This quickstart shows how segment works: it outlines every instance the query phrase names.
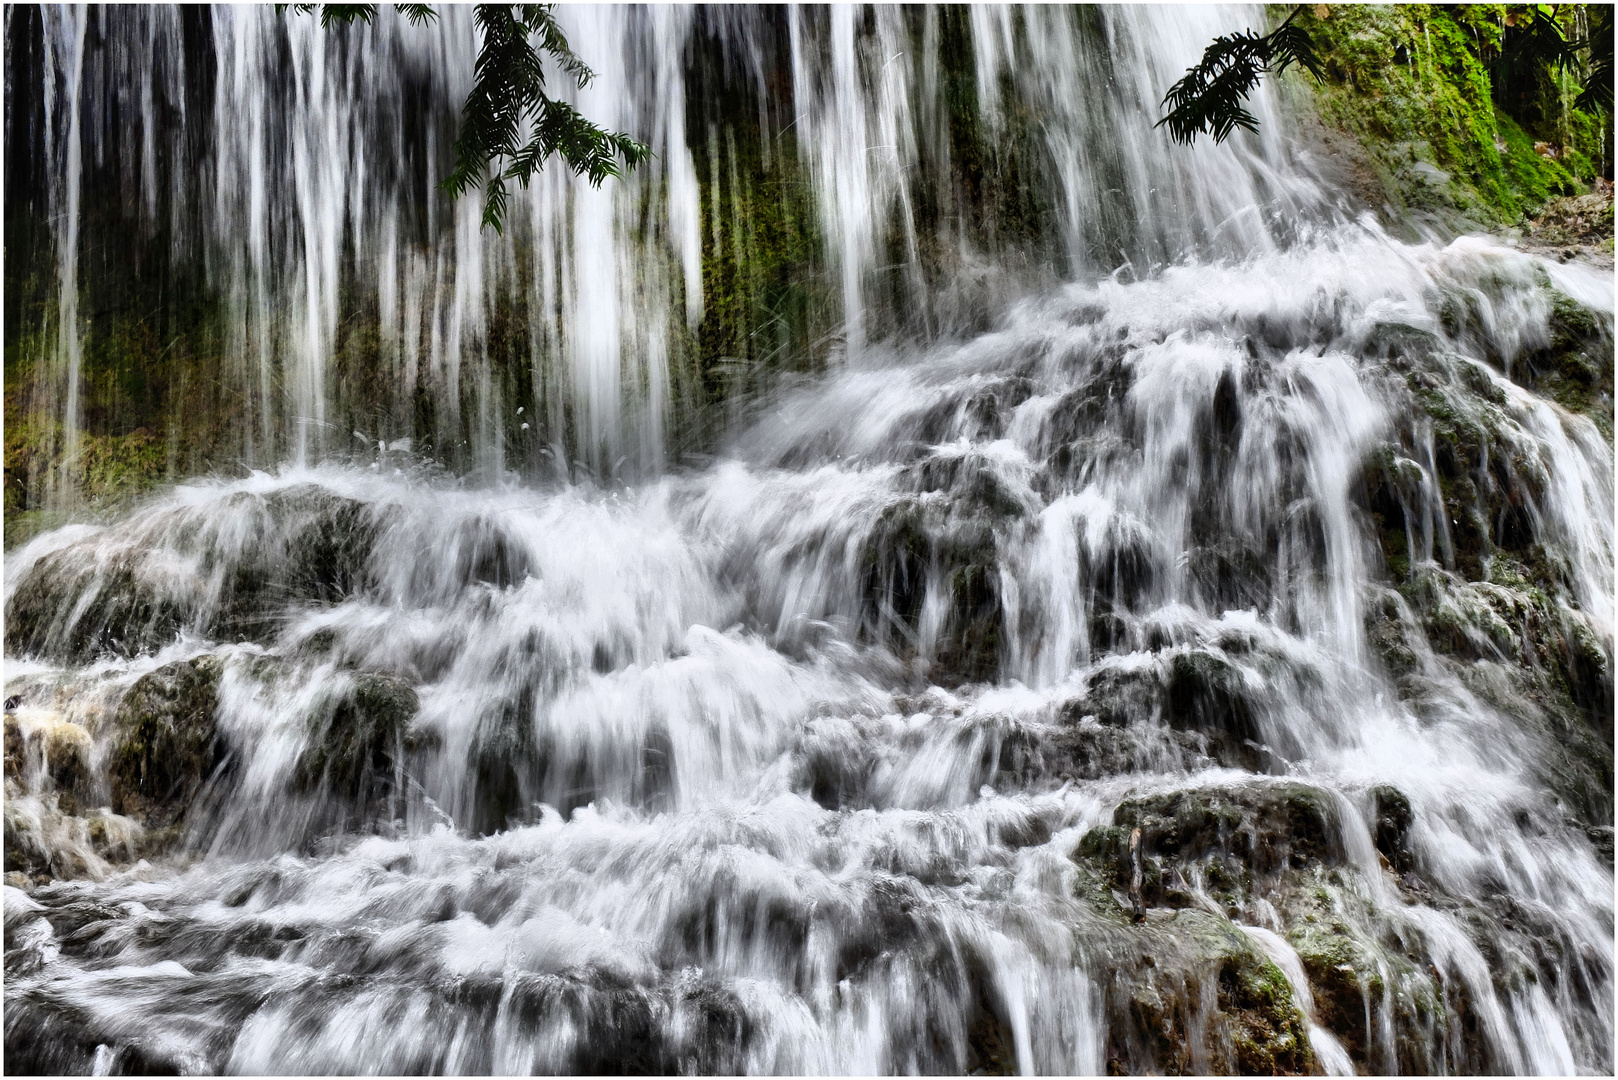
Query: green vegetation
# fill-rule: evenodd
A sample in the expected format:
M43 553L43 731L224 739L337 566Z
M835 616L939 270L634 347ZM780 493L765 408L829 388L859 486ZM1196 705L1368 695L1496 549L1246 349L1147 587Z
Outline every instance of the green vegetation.
M1580 5L1316 5L1305 8L1296 23L1312 37L1323 62L1325 80L1312 90L1315 107L1326 124L1352 134L1364 145L1380 185L1397 211L1433 212L1463 226L1513 224L1542 210L1553 197L1578 195L1583 185L1611 172L1611 114L1590 94L1580 92L1580 74L1585 73L1584 91L1597 90L1605 77L1590 42L1599 40L1602 14ZM1561 50L1547 59L1545 40L1554 24Z
M1172 140L1185 144L1193 143L1198 134L1209 133L1216 143L1222 142L1237 128L1257 132L1257 120L1242 104L1267 72L1279 75L1295 63L1319 82L1324 75L1310 35L1294 22L1301 9L1295 9L1278 28L1262 36L1251 30L1217 37L1205 50L1201 61L1167 91L1163 103L1172 107L1156 126L1167 126Z

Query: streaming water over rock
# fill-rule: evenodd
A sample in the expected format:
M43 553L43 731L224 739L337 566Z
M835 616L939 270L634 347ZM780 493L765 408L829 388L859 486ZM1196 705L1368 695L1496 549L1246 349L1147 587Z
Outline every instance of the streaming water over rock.
M123 513L46 532L6 557L6 1056L12 1071L418 1073L1611 1072L1613 1059L1611 273L1467 238L1410 244L1334 214L1321 184L1286 154L1278 110L1258 139L1178 159L1149 134L1150 103L1206 37L1257 18L1247 11L971 12L977 106L991 131L1040 102L1058 193L1048 252L1070 285L983 269L1036 251L941 212L938 127L944 12L883 9L782 12L568 11L574 42L630 42L640 63L598 57L590 115L664 139L656 172L595 193L549 172L529 195L531 246L478 235L474 207L453 206L453 245L384 238L434 210L401 164L390 211L284 203L301 181L235 188L235 362L287 391L260 397L251 432L274 467L189 480ZM761 124L797 124L841 321L826 370L771 387L709 461L626 479L617 458L665 453L679 329L705 316L690 294L714 243L758 243L682 147L705 138L679 101L713 94L681 67L677 42L715 41L737 83L791 72L791 113ZM300 105L277 114L245 73L231 113L309 128L277 169L354 171L388 153L356 115L392 99L354 93L361 58L387 56L450 110L472 49L457 12L432 36L382 18L354 50L245 9L213 15L218 91L274 48L293 50ZM330 358L351 251L374 261L383 325L436 351L398 375L490 389L456 400L493 433L464 458L424 452L419 429L368 430L364 453L323 454L317 379L291 376ZM563 416L546 484L502 456L524 421L466 345L506 286L543 299L531 412ZM1607 429L1538 392L1584 370ZM1115 108L1084 108L1080 74L1113 63ZM372 200L376 189L336 174L310 190ZM258 178L249 119L227 144Z
M131 247L161 306L183 282L207 331L193 348L225 358L215 367L172 377L218 384L201 406L219 418L205 459L313 463L363 444L416 445L458 469L553 475L656 472L667 456L671 426L697 424L703 389L699 324L708 301L722 304L735 365L761 368L784 347L770 342L784 316L754 280L779 257L772 221L794 238L789 291L818 312L819 340L789 346L823 360L900 328L936 331L962 321L962 284L987 274L1007 280L967 308L981 321L1015 280L1052 264L1065 275L1147 267L1190 253L1229 254L1268 249L1329 200L1291 172L1279 124L1251 143L1188 155L1137 122L1208 37L1251 11L1190 9L1172 21L1139 10L978 12L970 30L931 8L679 9L578 5L559 17L598 77L572 98L600 124L636 132L654 152L645 168L595 189L554 168L516 199L505 234L480 229L478 200L448 201L439 190L477 50L469 12L450 8L434 26L414 27L385 7L372 24L333 29L265 7L17 8L10 17L13 41L13 199L48 221L60 302L19 312L39 336L34 409L62 426L59 462L32 481L53 492L79 463L81 351L93 329L79 313L80 291L129 290L78 267L84 224ZM1013 196L961 190L961 152L994 156ZM963 75L943 63L976 65L975 104L956 100ZM730 275L729 286L703 281L704 252ZM983 132L969 145L959 135L981 110ZM940 55L968 36L976 59ZM1087 81L1115 66L1128 77Z

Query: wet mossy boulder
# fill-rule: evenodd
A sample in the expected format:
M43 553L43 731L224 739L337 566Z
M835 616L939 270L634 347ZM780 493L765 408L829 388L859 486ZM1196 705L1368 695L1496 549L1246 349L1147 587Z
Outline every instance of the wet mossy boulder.
M1306 1021L1284 974L1257 948L1253 940L1230 920L1204 911L1189 909L1152 917L1142 927L1104 934L1109 978L1102 988L1108 1023L1106 1056L1109 1075L1166 1074L1305 1075L1316 1069Z
M1276 905L1287 926L1284 937L1297 953L1311 988L1316 1022L1331 1032L1363 1074L1431 1075L1477 1073L1481 1070L1475 1029L1469 1037L1458 1030L1456 1039L1433 1040L1430 1033L1444 1028L1453 1017L1445 993L1454 994L1457 1007L1470 1008L1461 980L1440 981L1420 938L1369 912L1357 890L1345 889L1333 873L1312 872L1300 876L1276 895ZM1391 1019L1391 1033L1381 1026ZM1470 1038L1471 1049L1460 1046Z
M116 742L107 771L116 812L139 819L150 828L162 828L180 822L205 784L226 764L227 750L217 728L218 689L224 666L220 656L206 655L169 664L145 675L126 693L115 714Z
M1610 441L1613 437L1614 382L1612 317L1592 310L1565 294L1546 285L1552 307L1547 321L1548 343L1522 357L1510 370L1515 381L1553 400L1570 411L1588 416Z
M1004 614L994 520L989 515L960 510L935 494L904 498L885 509L865 540L861 555L864 632L870 639L888 644L902 655L915 655L921 650L921 614L932 590L941 591L946 617L933 646L933 660L929 680L948 686L991 679L999 669L1004 637Z
M1360 350L1365 357L1392 361L1395 367L1403 370L1418 362L1425 361L1443 350L1441 338L1429 330L1395 322L1377 322L1369 331Z
M312 483L302 483L264 493L238 492L229 497L233 512L258 522L261 536L237 550L216 549L202 553L203 573L218 574L222 582L209 630L216 636L230 640L270 642L282 628L288 603L336 603L362 592L372 582L370 557L385 520L372 505Z
M39 656L82 665L102 656L129 657L154 651L174 641L193 613L188 597L168 594L141 572L140 552L126 551L104 555L96 550L97 539L92 537L44 555L25 568L6 605L5 650L12 656Z
M1246 688L1244 676L1232 662L1211 652L1190 651L1174 655L1170 662L1165 688L1165 707L1170 722L1178 727L1207 731L1220 731L1240 740L1257 740L1258 734L1252 697Z
M863 590L868 608L867 619L876 629L878 636L891 622L904 625L898 635L913 634L926 594L928 571L932 556L932 545L928 533L925 509L920 499L904 499L884 509L868 535L862 554Z
M1208 762L1262 773L1266 766L1259 723L1260 703L1239 666L1217 650L1171 650L1156 663L1100 666L1091 676L1084 696L1062 707L1064 717L1072 723L1092 715L1099 724L1112 728L1132 728L1146 722L1162 723L1184 739L1176 737L1176 756L1184 755L1187 767Z
M1314 1056L1304 1019L1296 1005L1292 987L1276 965L1251 948L1230 954L1219 967L1217 1004L1226 1021L1226 1037L1230 1045L1229 1071L1243 1075L1303 1075L1313 1071Z
M1367 643L1388 674L1396 679L1420 670L1423 635L1396 592L1374 586L1369 588L1363 610Z
M1083 698L1061 708L1057 725L1035 733L1024 733L1002 740L999 771L1027 785L1098 779L1130 773L1155 771L1171 763L1188 771L1218 765L1219 747L1203 733L1180 730L1145 720L1129 724L1103 723L1086 709L1087 702Z
M1408 797L1392 786L1381 785L1372 789L1371 796L1374 811L1373 838L1376 849L1396 871L1403 873L1412 869L1412 855L1409 845L1409 832L1413 819L1413 812Z
M1081 841L1080 854L1089 853L1099 867L1113 869L1115 887L1127 890L1132 872L1127 839L1134 828L1141 829L1142 899L1146 907L1182 908L1193 905L1197 889L1227 905L1244 903L1255 876L1274 876L1293 869L1342 861L1337 819L1328 795L1317 788L1291 782L1237 787L1194 789L1131 797L1116 807L1109 830L1095 830Z
M42 783L39 794L54 793L57 806L63 814L78 814L80 800L90 794L92 775L91 759L93 748L93 739L84 727L42 710L31 710L31 715L8 711L4 717L5 779L22 784Z
M345 691L310 721L310 741L298 759L294 783L297 790L326 792L348 799L373 797L391 789L395 767L414 744L408 729L420 706L414 688L396 677L373 672L362 672L354 674Z

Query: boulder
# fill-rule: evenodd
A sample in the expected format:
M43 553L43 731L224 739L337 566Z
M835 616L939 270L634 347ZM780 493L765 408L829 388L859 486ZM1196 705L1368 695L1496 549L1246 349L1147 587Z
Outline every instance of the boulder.
M224 663L218 656L204 655L166 665L142 677L127 693L115 712L116 742L107 773L115 811L139 819L149 828L163 828L179 823L204 785L226 764L226 750L216 728L217 694Z

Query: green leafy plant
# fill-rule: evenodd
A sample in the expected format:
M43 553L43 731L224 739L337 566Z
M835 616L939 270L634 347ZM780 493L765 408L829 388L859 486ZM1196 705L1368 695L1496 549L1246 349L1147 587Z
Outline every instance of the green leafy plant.
M486 194L482 222L501 233L508 208L507 180L515 180L524 188L551 157L560 156L570 169L596 186L645 161L650 149L626 133L606 130L590 121L567 102L546 94L545 55L581 89L593 79L593 72L572 52L550 4L479 4L473 18L483 37L475 68L475 82L464 106L462 126L454 145L455 165L440 186L456 199L482 185ZM318 11L323 26L372 21L378 5L291 4L300 14ZM414 24L438 17L428 4L398 4L395 8ZM522 140L525 122L529 138Z
M1585 84L1574 104L1575 109L1594 111L1599 108L1611 114L1613 110L1614 92L1614 8L1610 4L1590 7L1588 20L1589 34L1585 44L1589 51L1589 69L1585 77Z
M1502 46L1491 56L1491 78L1498 92L1531 93L1537 82L1559 72L1581 80L1584 85L1573 107L1591 112L1598 108L1611 112L1613 35L1612 8L1607 5L1582 6L1587 17L1583 22L1586 32L1582 37L1573 32L1580 22L1573 13L1579 8L1571 5L1534 4L1509 6L1502 14Z
M378 4L306 4L277 5L277 11L283 11L288 7L301 14L319 13L322 27L327 28L334 24L348 24L357 20L369 24L376 14ZM396 4L395 9L413 24L418 25L437 19L437 13L427 4Z
M1170 109L1154 126L1167 128L1173 141L1190 145L1200 133L1210 134L1218 144L1238 128L1257 132L1257 119L1243 106L1248 96L1258 86L1264 73L1279 74L1295 63L1310 73L1318 83L1325 75L1309 34L1293 22L1302 8L1295 9L1281 25L1264 36L1250 30L1218 37L1205 49L1202 60L1168 90L1162 103Z

